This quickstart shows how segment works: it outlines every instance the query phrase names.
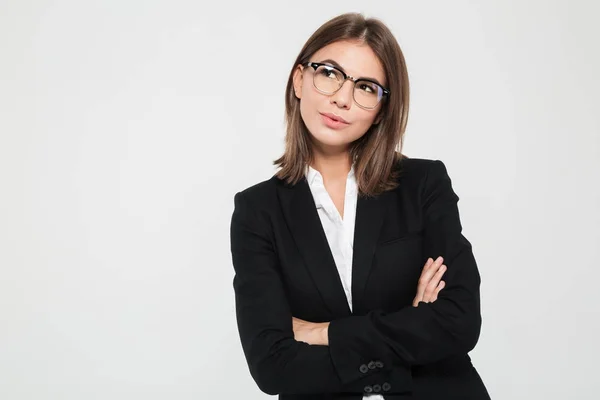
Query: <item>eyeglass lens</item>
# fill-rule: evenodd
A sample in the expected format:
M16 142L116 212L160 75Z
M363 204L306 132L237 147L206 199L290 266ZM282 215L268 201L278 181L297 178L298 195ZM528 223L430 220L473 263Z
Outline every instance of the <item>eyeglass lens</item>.
M322 92L328 94L332 94L338 90L339 90L345 81L341 72L330 67L321 65L316 69L313 81L316 88ZM354 100L360 105L367 108L373 108L378 104L381 98L381 88L376 84L372 82L361 80L358 79L354 87Z

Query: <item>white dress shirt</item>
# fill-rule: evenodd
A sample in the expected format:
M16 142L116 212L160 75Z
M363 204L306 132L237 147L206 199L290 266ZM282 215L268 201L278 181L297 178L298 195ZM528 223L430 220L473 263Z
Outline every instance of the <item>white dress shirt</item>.
M322 174L310 166L306 167L306 177L331 251L346 295L350 310L352 310L352 267L354 232L358 191L353 166L347 176L344 200L344 219L340 215L324 185ZM362 400L384 400L383 396L379 394L364 394Z

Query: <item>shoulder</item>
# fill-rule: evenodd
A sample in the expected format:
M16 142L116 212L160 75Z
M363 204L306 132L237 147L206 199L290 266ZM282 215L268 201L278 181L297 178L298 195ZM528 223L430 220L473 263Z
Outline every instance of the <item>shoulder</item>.
M458 201L459 197L455 191L445 163L438 159L408 159L400 161L400 164L404 163L400 168L405 173L400 175L401 182L399 188L404 185L405 189L418 193L420 201L426 208L455 205ZM407 179L402 182L402 175Z
M403 157L395 164L398 171L398 185L396 190L414 193L419 195L421 199L435 198L444 195L458 198L452 187L452 181L448 173L447 167L444 162L438 159L414 158Z
M404 156L396 162L395 168L398 172L398 175L401 180L408 180L425 181L432 176L436 177L440 175L447 175L447 170L443 161L437 159L415 158Z
M276 198L276 186L283 183L274 175L270 178L241 189L235 194L234 199L235 204L237 205L242 202L246 204L250 204L255 207L266 206L268 207Z

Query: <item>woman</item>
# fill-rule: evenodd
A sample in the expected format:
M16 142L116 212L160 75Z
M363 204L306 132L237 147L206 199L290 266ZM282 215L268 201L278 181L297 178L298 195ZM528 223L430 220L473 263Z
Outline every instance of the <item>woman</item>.
M408 158L395 149L401 147L407 120L409 95L407 72L402 52L388 28L377 19L365 19L361 14L344 14L325 23L310 37L295 61L286 90L286 146L284 154L274 162L281 168L275 176L236 194L231 226L231 244L238 329L250 373L262 391L286 399L490 399L484 385L467 354L478 341L481 323L479 295L480 278L469 240L462 235L456 196L444 164L438 160Z

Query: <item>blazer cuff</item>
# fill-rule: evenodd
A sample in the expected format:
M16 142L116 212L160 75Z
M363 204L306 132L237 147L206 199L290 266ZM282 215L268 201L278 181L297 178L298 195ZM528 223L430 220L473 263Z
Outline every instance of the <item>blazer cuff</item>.
M356 319L364 318L357 315L331 321L328 328L328 344L332 361L342 383L345 384L368 377L372 378L374 385L382 386L382 394L388 393L402 393L412 391L412 375L410 366L391 365L390 361L385 361L373 354L363 354L360 349L353 347L353 343L345 332L357 329L361 322ZM389 372L389 374L380 374L383 372Z

